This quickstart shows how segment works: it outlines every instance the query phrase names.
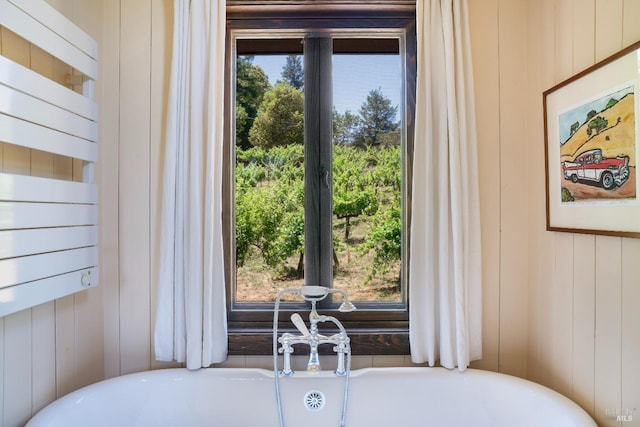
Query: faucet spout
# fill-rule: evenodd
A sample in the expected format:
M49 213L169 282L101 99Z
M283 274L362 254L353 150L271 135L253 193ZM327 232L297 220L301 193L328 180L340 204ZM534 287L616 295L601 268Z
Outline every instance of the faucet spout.
M307 370L312 371L317 371L321 370L319 358L318 348L320 340L325 337L320 335L317 326L320 317L316 310L316 300L311 300L312 309L309 315L310 329L309 343L310 349L309 360L307 366Z
M332 316L326 316L322 315L319 320L321 322L330 322L337 326L340 332L322 341L322 343L334 344L333 351L337 353L338 359L336 370L334 371L336 375L342 376L346 374L345 361L345 354L350 353L350 340L342 323L336 318Z

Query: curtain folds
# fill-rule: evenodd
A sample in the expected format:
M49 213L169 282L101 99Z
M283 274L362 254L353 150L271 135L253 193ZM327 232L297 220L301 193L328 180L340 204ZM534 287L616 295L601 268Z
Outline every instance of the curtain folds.
M175 0L173 47L162 191L161 234L156 324L154 334L156 360L185 362L188 369L197 369L225 360L227 353L227 336L222 231L222 188L225 28L225 0Z
M410 286L410 343L413 362L435 364L438 360L443 367L465 370L471 361L482 357L482 321L479 201L474 103L467 2L463 0L418 0L416 14L417 42L417 96L412 198L409 280Z

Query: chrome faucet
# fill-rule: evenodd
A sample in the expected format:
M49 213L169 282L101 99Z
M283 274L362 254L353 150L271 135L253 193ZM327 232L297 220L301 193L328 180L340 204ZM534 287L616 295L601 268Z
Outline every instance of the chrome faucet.
M292 375L290 356L293 352L293 346L297 344L306 344L310 346L310 355L306 370L317 371L321 370L318 352L318 346L324 344L330 344L334 345L333 351L339 356L335 374L344 378L344 391L340 425L344 427L346 419L351 361L351 354L350 341L345 329L338 319L332 316L317 314L316 303L324 299L331 293L337 293L342 296L343 301L338 310L342 312L348 312L357 309L348 299L345 291L319 286L305 286L301 288L290 288L281 290L277 295L274 306L273 335L273 352L274 380L279 422L280 427L284 427L283 407L280 391L280 376ZM311 302L311 311L309 315L310 328L308 328L300 315L296 312L291 316L291 320L298 330L300 335L285 333L278 337L278 328L279 308L281 297L286 294L298 295ZM330 322L338 327L339 332L330 336L321 335L318 330L318 323ZM283 370L278 373L278 354L283 354ZM281 347L277 348L280 342Z
M278 349L278 353L284 356L282 375L292 375L290 356L294 351L293 346L297 344L307 344L310 348L309 360L307 366L307 371L321 371L318 349L319 345L328 344L334 345L333 350L338 355L338 360L335 375L344 376L347 371L345 367L345 354L350 354L350 340L344 327L338 319L333 316L321 315L316 311L316 303L325 298L330 293L340 293L344 300L338 311L346 312L355 310L355 306L348 300L344 291L317 286L306 286L299 289L299 293L306 300L311 302L311 311L309 315L309 329L305 324L301 316L297 313L292 314L291 320L301 334L284 333L277 341L282 345ZM331 322L340 329L338 333L328 336L319 333L318 324L325 322Z
M312 302L312 310L309 317L310 325L309 330L298 313L294 313L290 318L302 335L296 335L288 333L284 333L277 341L282 345L278 350L284 357L284 362L282 374L287 375L293 374L290 364L290 356L293 352L293 345L298 344L308 344L310 348L309 360L307 366L307 370L312 371L317 371L321 370L318 347L323 344L330 344L334 345L333 351L337 353L338 357L337 367L335 371L336 375L342 376L346 374L345 363L345 354L349 351L350 340L343 326L338 319L332 316L320 315L316 312L315 302ZM331 336L327 336L319 333L318 324L324 322L330 322L335 324L339 328L339 332Z

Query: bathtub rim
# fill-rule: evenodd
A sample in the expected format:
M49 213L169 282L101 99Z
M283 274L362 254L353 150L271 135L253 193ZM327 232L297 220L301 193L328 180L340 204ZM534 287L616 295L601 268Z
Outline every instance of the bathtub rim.
M497 381L507 384L525 388L548 397L568 411L591 421L593 426L597 426L591 415L583 408L568 397L550 388L536 382L507 374L479 369L469 369L462 371L440 367L408 366L410 367L368 367L351 370L351 378L356 380L361 377L388 377L407 376L413 377L417 374L436 376L441 379L447 376L455 376L459 378L470 377L482 381L484 377L491 381ZM180 380L191 375L219 375L230 380L236 379L257 378L273 381L274 375L273 370L256 367L243 368L239 367L226 367L202 368L195 370L172 367L125 374L107 379L85 386L55 400L51 402L35 414L24 427L31 427L31 420L55 410L58 405L66 405L70 401L82 399L83 395L106 384L123 383L130 381L143 381L150 376L157 377L163 377L167 380ZM315 372L305 371L298 371L291 377L280 377L283 381L311 378L339 378L331 371L324 370Z

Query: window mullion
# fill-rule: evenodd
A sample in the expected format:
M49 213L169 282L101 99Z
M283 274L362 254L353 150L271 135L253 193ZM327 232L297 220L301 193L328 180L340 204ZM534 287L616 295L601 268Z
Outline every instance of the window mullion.
M305 42L304 66L305 84L305 119L304 128L305 150L305 285L332 286L333 251L332 220L333 213L331 184L332 180L332 86L331 71L332 41L330 37L306 37Z

